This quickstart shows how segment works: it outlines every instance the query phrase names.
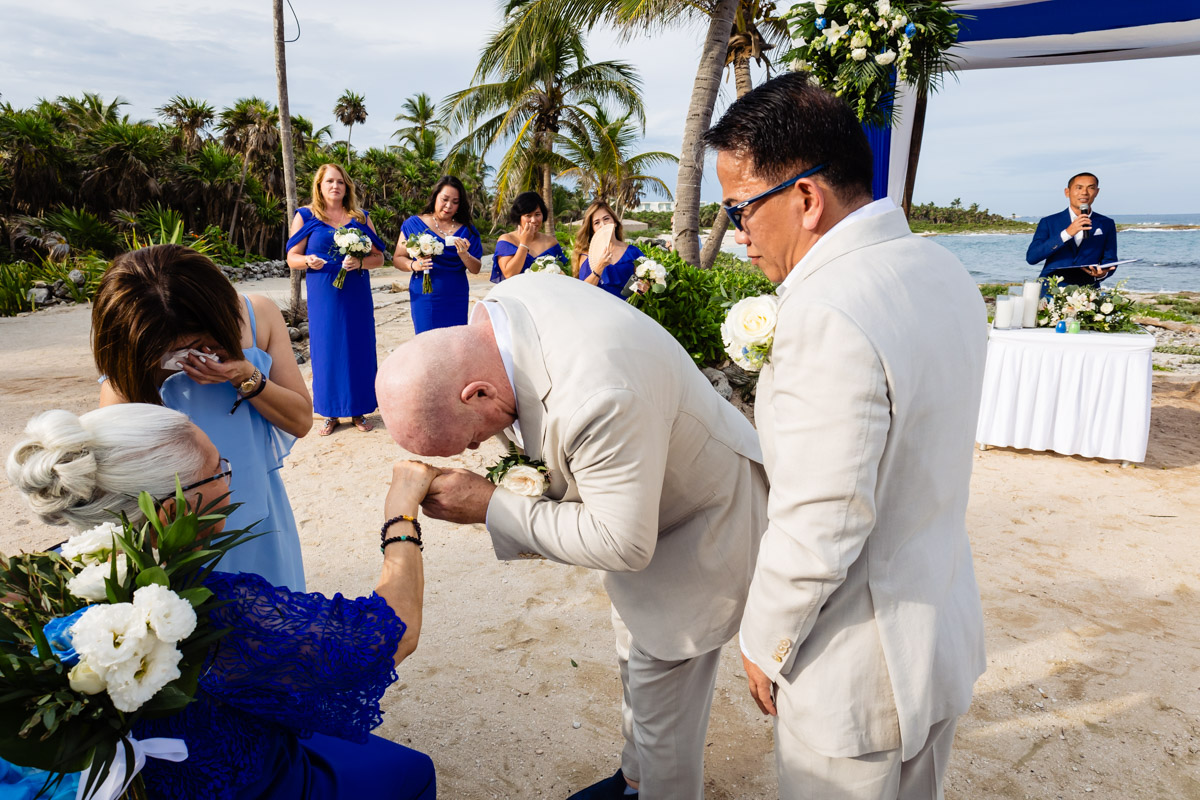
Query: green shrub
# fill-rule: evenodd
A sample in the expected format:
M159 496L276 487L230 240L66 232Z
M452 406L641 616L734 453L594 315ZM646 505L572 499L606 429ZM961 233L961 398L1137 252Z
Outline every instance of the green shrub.
M0 265L0 316L12 316L18 313L36 310L27 295L37 281L44 282L50 288L60 279L75 302L88 302L94 295L101 279L108 266L108 262L100 256L91 254L64 259L57 262L45 257L34 263L22 261ZM82 286L77 286L69 277L71 271L77 269L84 273L85 280Z
M32 265L23 261L0 265L0 316L12 316L19 313L32 310L32 305L28 299L28 292L33 286L34 279Z

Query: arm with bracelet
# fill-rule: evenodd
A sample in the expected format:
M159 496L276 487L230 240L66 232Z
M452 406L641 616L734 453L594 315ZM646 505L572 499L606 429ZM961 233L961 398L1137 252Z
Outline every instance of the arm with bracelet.
M441 471L420 462L403 460L394 465L391 487L385 500L384 515L386 521L381 530L381 548L384 562L376 592L407 626L395 655L395 663L399 664L416 649L421 629L424 576L423 572L421 531L417 516L420 502L424 498L433 479Z

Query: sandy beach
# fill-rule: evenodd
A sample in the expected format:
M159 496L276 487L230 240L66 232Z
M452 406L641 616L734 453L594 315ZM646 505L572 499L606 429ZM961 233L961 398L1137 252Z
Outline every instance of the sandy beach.
M1003 449L976 452L968 521L986 618L989 669L977 684L972 710L961 721L945 785L949 798L1200 798L1200 551L1195 540L1200 513L1200 385L1194 376L1156 375L1149 451L1144 465L1126 470L1111 462ZM620 749L618 681L606 598L595 573L545 562L497 563L483 527L429 522L425 538L426 604L423 638L384 700L385 721L377 733L430 753L438 768L442 798L561 798L616 770ZM391 462L404 456L381 426L366 435L345 424L328 438L311 434L297 443L283 471L299 524L310 591L369 594L379 573L378 530ZM53 406L81 412L94 408L98 392L88 347L89 308L76 305L0 320L0 448L6 455L30 416ZM706 796L715 800L775 797L771 726L749 699L735 645L725 647L708 738ZM0 478L0 551L32 549L62 541L66 533L35 521L17 492ZM386 291L397 273L385 269L374 281L379 358L412 335L407 294ZM499 455L492 443L472 454L432 462L483 470ZM239 290L286 298L286 278L239 285ZM491 286L481 276L471 283L476 298Z

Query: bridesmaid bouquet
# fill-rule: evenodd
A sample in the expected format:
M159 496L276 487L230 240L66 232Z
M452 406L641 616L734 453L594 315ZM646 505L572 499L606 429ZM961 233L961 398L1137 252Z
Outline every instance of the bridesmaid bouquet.
M331 254L335 252L344 256L355 256L361 259L370 254L374 245L366 234L354 228L344 226L337 229L334 233ZM335 288L342 290L347 271L343 265L333 282Z
M660 294L666 291L668 271L666 267L651 259L643 256L636 260L634 273L624 288L623 294L627 297L634 295L645 295L649 293Z
M0 557L0 757L12 763L56 773L87 771L81 778L82 797L145 796L137 771L146 754L178 761L187 754L180 741L159 739L137 742L129 733L139 719L176 714L191 701L210 647L225 633L211 625L207 613L218 602L203 582L225 552L252 537L244 530L212 534L212 527L234 509L217 501L191 511L177 487L175 510L160 520L160 507L146 492L138 500L147 521L137 528L125 517L74 536L57 553L45 552Z
M536 272L548 274L563 275L569 275L569 268L565 260L557 256L549 255L544 255L536 258L529 268L529 272Z
M424 257L440 255L444 252L444 244L436 238L430 234L410 234L405 244L408 255L413 259ZM425 270L423 275L422 288L422 293L427 294L432 292L431 270Z

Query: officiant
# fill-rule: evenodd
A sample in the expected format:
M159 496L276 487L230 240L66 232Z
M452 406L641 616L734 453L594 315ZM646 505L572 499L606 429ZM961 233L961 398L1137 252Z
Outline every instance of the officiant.
M1027 251L1027 261L1031 266L1045 261L1039 277L1046 278L1058 275L1064 285L1097 286L1116 269L1099 269L1095 265L1117 262L1117 231L1113 220L1091 210L1099 191L1098 179L1093 173L1083 172L1071 177L1064 191L1069 204L1067 209L1041 219Z

